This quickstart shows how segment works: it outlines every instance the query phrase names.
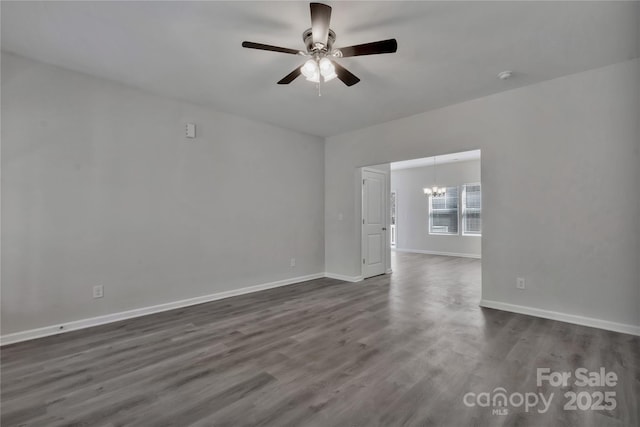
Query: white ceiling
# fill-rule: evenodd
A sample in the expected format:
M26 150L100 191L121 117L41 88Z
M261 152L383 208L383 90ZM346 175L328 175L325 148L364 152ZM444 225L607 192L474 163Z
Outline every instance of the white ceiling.
M319 98L313 84L299 78L287 87L275 83L303 62L301 57L241 48L243 40L303 49L301 33L310 26L308 2L55 2L2 2L2 49L57 65L132 85L156 93L187 100L206 106L315 135L328 136L533 83L638 57L639 53L640 2L328 2L333 8L332 27L337 35L336 47L396 37L400 46L395 54L346 58L339 61L363 80L349 89L337 80L327 84ZM504 82L495 77L504 69L514 70L514 77Z
M442 164L459 162L475 160L479 160L481 157L481 150L473 150L471 151L461 152L423 158L414 159L405 161L394 162L390 163L390 170L397 170L421 167L434 166L434 157L436 165L442 165Z

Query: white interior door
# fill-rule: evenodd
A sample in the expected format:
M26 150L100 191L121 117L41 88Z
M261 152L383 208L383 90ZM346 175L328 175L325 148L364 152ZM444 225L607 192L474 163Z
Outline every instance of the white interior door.
M386 218L385 201L387 189L386 188L386 177L384 173L364 169L362 174L363 180L362 214L363 218L362 225L362 246L363 268L363 278L384 274L386 269L385 262L386 244Z

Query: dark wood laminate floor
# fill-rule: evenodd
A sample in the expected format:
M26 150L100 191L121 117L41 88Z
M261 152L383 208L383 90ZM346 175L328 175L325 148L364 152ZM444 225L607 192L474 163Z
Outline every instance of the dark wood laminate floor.
M640 341L637 337L477 307L480 295L480 264L479 260L399 253L394 256L394 274L353 283L322 279L47 338L8 346L1 349L1 426L27 425L146 426L468 426L640 426ZM462 400L466 393L492 392L498 386L510 393L555 393L547 412L510 407L505 415L492 414L491 407L466 407ZM548 367L555 371L571 371L582 366L595 371L602 366L618 374L617 387L577 388L536 387L536 367ZM616 391L617 408L612 411L563 411L566 391Z

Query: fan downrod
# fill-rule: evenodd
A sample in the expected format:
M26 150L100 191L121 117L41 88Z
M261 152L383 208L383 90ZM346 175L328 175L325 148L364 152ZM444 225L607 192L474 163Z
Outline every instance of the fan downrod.
M336 35L333 30L329 29L327 42L326 46L320 43L314 44L312 34L312 29L310 28L303 32L302 37L304 43L306 47L308 54L312 55L318 53L331 54L332 52L333 45L336 39Z

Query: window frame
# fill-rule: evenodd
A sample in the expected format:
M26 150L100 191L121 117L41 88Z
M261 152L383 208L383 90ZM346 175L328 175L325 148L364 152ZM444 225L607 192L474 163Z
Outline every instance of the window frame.
M461 231L460 226L460 186L458 185L446 186L448 192L450 188L456 188L458 192L457 199L458 197L458 205L456 209L457 227L457 232L445 232L447 233L439 232L432 232L432 213L433 209L432 204L433 195L428 196L428 211L427 209L428 217L428 235L441 236L459 236Z
M466 232L466 223L465 219L466 213L466 186L480 186L480 217L482 222L482 186L481 182L476 182L474 183L466 183L461 185L462 190L460 193L461 201L460 199L461 209L461 236L469 236L482 237L482 229L479 233L477 232Z

